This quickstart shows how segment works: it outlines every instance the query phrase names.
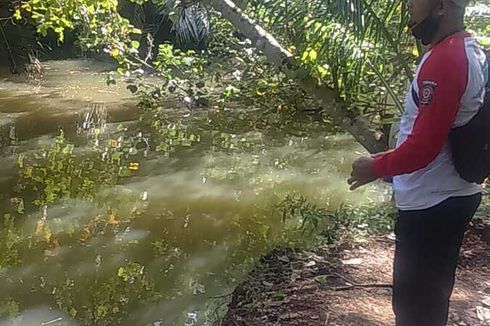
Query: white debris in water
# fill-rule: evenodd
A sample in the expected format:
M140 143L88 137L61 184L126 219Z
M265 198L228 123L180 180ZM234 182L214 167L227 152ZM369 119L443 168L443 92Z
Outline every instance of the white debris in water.
M14 126L10 126L9 137L11 146L15 146L17 142L16 129L16 127Z
M137 148L133 147L129 150L129 154L131 155L135 155L139 153L138 152Z
M63 320L63 319L64 318L60 317L58 318L57 318L47 322L43 322L42 321L41 326L45 326L50 325Z
M184 218L184 226L182 227L187 228L189 226L191 214L190 213L186 213L185 217Z
M96 269L97 271L100 267L102 263L102 256L100 254L96 256L95 263Z
M19 325L35 325L40 326L59 325L61 321L63 325L70 326L76 325L75 321L67 316L66 313L58 310L49 308L44 306L40 306L23 311L17 316L13 318L7 319L0 319L0 326Z
M200 294L204 294L206 293L206 289L204 285L197 282L193 285L193 294L196 295Z
M102 159L104 162L107 158L109 153L109 149L107 147L104 152L102 154Z
M48 207L47 205L43 205L41 208L41 219L45 221L47 219L48 213Z
M187 320L185 324L185 326L193 326L197 325L198 319L198 312L196 311L192 312L187 313Z
M149 231L145 230L132 230L128 227L124 232L123 234L119 235L116 236L116 241L125 242L129 243L130 242L139 241L147 237L150 233Z

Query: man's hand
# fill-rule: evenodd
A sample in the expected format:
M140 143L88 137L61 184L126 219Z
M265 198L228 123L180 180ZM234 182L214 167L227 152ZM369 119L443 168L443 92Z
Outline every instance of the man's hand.
M351 178L349 178L348 183L351 187L350 188L351 191L355 190L360 187L370 183L378 179L375 174L374 169L374 159L370 157L361 157L354 162L352 168Z

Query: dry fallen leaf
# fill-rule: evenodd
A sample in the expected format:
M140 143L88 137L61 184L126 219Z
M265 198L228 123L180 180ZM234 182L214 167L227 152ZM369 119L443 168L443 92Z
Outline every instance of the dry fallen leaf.
M110 139L112 140L109 140L109 147L114 148L116 148L118 145L118 141L114 139Z
M56 256L56 255L55 251L51 250L45 250L44 253L45 256L48 257L52 257Z
M108 217L108 219L107 224L110 225L115 225L119 224L119 221L117 221L116 216L114 214L110 214Z
M363 259L359 258L353 258L355 259L343 260L342 259L342 263L345 265L359 265L363 263Z
M484 322L490 322L490 309L482 307L483 306L477 306L476 308L476 312L478 319Z
M289 258L285 255L283 256L278 256L278 260L285 263L289 263L290 262Z
M483 305L489 308L490 308L490 297L486 297L486 298L482 300Z
M312 267L316 265L316 262L314 261L310 261L304 265L306 266L304 267Z

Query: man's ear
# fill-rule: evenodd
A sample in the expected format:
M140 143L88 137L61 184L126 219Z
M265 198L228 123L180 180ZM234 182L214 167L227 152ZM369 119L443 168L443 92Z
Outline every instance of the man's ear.
M445 10L444 1L442 0L440 2L440 7L438 11L437 10L437 15L440 16L444 16L445 12Z

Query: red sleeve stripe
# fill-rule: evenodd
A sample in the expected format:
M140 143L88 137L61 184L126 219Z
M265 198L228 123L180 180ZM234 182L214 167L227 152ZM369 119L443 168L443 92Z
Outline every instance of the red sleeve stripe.
M411 134L407 138L405 142L394 151L375 158L374 169L378 177L388 177L411 173L426 167L439 155L446 141L461 106L461 100L468 84L468 60L466 54L464 37L453 37L436 46L430 56L423 65L419 73L417 81L419 90L418 97L418 114L415 120Z

